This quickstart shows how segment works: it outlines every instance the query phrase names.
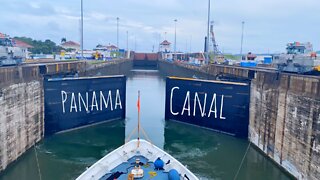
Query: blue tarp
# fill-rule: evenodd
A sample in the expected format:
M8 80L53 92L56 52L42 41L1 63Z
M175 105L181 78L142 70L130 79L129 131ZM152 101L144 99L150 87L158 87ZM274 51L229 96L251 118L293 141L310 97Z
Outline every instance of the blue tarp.
M257 66L257 62L253 61L242 61L241 63L240 61L240 66L245 67L256 67Z

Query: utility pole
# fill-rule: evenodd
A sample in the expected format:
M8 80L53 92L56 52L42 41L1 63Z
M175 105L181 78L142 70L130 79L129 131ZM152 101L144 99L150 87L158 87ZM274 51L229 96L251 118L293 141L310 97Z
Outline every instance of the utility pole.
M160 52L160 48L161 38L161 33L159 33L158 40L158 52Z
M176 27L177 19L174 20L175 24L175 33L174 46L174 60L176 60L177 59L176 54Z
M136 39L136 35L134 38L134 43L135 53L137 50L137 46Z
M192 34L190 37L190 47L189 52L192 53Z
M84 59L83 52L84 45L83 44L83 0L81 0L81 59L83 60Z
M118 54L119 52L119 17L116 18L117 22L117 44Z
M127 39L127 57L129 57L129 42L128 31L126 31Z
M185 43L186 41L185 46L185 53L189 52L188 51L188 39L186 39Z
M242 58L243 43L243 39L244 27L245 22L243 20L242 23L242 29L241 42L240 54Z

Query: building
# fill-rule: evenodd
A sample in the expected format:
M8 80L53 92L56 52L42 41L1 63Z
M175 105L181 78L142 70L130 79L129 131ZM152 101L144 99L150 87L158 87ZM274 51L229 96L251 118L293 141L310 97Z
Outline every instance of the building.
M107 45L107 49L111 52L117 51L120 49L118 47L113 45L109 45L108 47Z
M60 46L65 49L68 50L68 49L72 49L74 51L79 51L80 49L80 44L72 41L66 41L68 42L61 43L61 45Z
M97 57L100 57L95 59L98 59L106 60L118 57L124 57L125 51L123 49L119 49L117 46L109 44L110 45L102 45L100 44L95 47L97 48L94 48L94 51L96 51Z
M165 40L161 43L160 44L160 52L168 53L171 52L171 43L166 40Z
M118 47L114 45L110 45L110 44L106 46L104 45L99 45L101 44L97 45L95 49L93 50L104 51L114 52L118 51Z
M4 39L9 38L9 35L5 34L4 34L0 32L0 39Z
M313 47L311 43L310 42L304 43L296 42L292 42L294 43L288 43L287 46L286 51L287 49L287 54L300 54L311 53L313 51Z
M251 61L255 60L257 57L258 56L250 52L249 51L246 57L246 60Z
M29 58L29 53L30 55L29 49L32 48L33 48L33 46L29 44L24 42L17 39L12 39L12 43L13 47L17 47L21 49L21 50L24 54L24 58Z
M34 47L24 42L17 39L12 38L8 35L6 34L0 33L0 42L1 50L0 55L2 59L20 59L23 61L27 58L29 57L29 53L28 49L31 48L33 48Z

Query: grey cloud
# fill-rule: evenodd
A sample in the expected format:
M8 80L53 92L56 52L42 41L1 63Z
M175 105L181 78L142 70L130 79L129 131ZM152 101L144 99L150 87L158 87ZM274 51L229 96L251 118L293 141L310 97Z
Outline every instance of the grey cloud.
M97 0L93 1L84 0L85 34L86 48L92 48L98 43L114 43L116 39L116 17L120 17L120 45L124 47L126 43L126 31L130 32L131 41L129 45L133 47L134 36L139 50L150 50L160 32L162 40L166 31L168 41L173 41L174 24L173 19L178 18L177 29L177 49L185 49L186 43L192 35L192 50L197 51L202 51L204 38L206 33L207 7L208 0L116 0ZM239 53L241 30L241 21L245 20L244 50L256 52L265 51L284 51L285 43L291 41L311 41L316 49L320 49L320 42L317 38L320 31L320 26L318 26L320 6L319 0L305 0L301 3L296 3L291 0L230 0L212 1L211 17L215 22L215 35L220 48L233 53ZM35 38L54 38L59 41L61 36L65 36L76 41L79 39L80 0L74 0L32 0L28 1L16 0L2 0L2 6L0 6L0 32L4 32L13 36L18 35L23 35Z

